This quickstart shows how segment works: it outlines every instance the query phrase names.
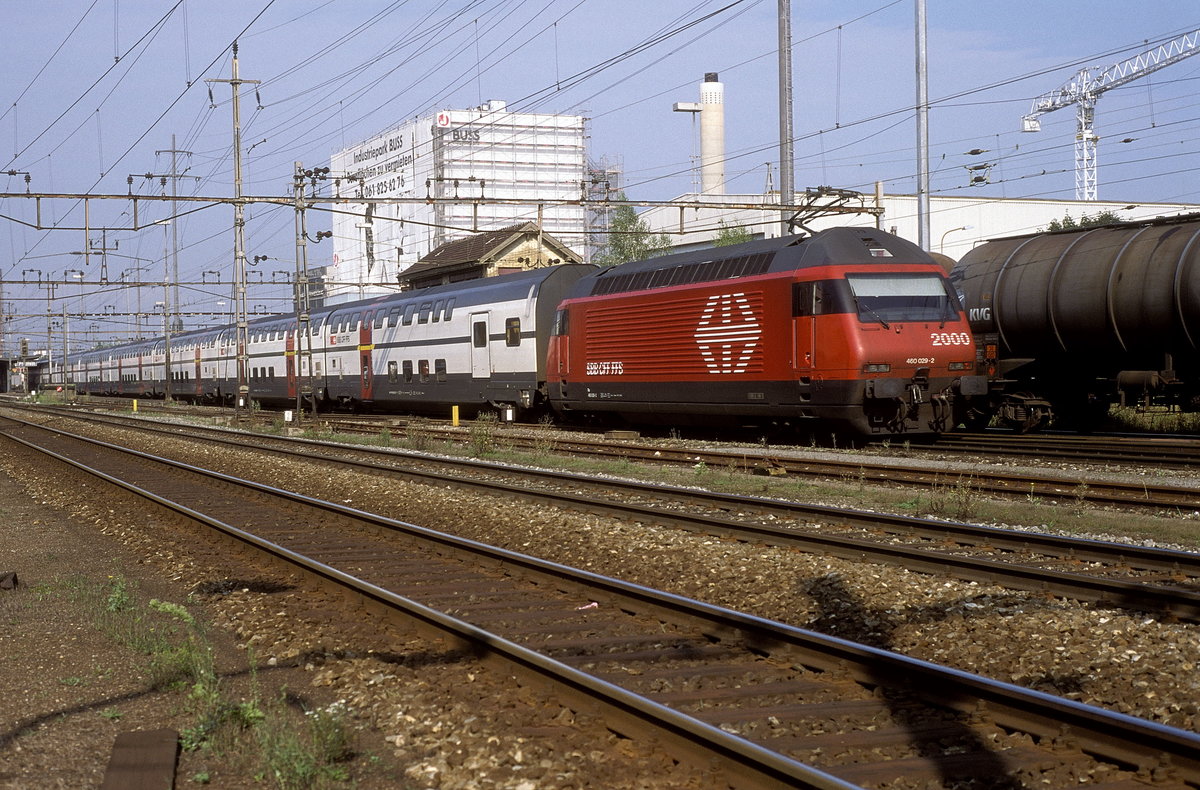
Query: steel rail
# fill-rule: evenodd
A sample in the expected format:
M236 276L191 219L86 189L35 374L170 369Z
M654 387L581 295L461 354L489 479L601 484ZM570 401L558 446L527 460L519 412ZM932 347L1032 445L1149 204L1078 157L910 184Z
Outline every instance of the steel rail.
M941 436L933 445L910 445L910 451L926 454L939 452L1003 454L1011 456L1040 458L1091 464L1116 463L1169 468L1194 468L1200 458L1200 440L1165 438L1045 436L949 433Z

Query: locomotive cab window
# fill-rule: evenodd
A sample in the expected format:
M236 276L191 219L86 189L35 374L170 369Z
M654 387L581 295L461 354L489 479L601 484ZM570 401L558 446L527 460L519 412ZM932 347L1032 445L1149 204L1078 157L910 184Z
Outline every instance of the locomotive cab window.
M521 341L521 327L519 318L507 318L505 324L505 338L506 346L513 347L519 346Z
M860 322L867 323L882 323L908 321L939 321L954 320L957 316L957 301L946 286L944 279L936 274L917 273L913 274L847 274L846 279L852 291Z

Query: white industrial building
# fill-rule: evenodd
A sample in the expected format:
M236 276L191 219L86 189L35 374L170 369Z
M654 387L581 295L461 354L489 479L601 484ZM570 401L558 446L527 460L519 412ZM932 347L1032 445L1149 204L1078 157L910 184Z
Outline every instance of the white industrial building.
M348 301L394 289L397 275L441 244L470 235L472 231L491 230L531 221L540 222L545 231L581 254L586 241L585 212L581 206L546 206L539 215L540 201L580 200L584 188L586 165L583 116L508 112L503 101L490 101L478 108L446 110L409 122L333 154L330 165L338 196L384 198L456 197L514 200L518 203L474 203L432 204L421 202L343 205L333 217L334 258L323 271L325 303Z
M1126 221L1130 221L1200 212L1200 204L1146 203L974 197L934 197L930 198L930 251L947 255L957 260L974 246L988 239L1035 232L1068 215L1076 220L1110 211ZM782 229L780 212L767 210L656 207L639 214L651 231L671 234L672 243L679 249L708 247L723 227L743 227L756 238L778 237ZM878 220L872 213L841 214L822 217L805 223L812 231L837 226L875 226L915 242L918 237L916 195L890 195L877 192L857 199L837 201L851 207L883 208ZM674 201L685 205L689 201L727 201L731 203L779 203L778 193L733 195L693 194L679 196ZM796 203L804 203L804 193L797 193ZM832 201L816 200L818 206Z

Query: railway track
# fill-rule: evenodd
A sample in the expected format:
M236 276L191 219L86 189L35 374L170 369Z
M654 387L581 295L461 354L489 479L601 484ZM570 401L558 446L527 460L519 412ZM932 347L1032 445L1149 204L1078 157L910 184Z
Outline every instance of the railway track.
M1200 621L1200 553L1163 549L817 505L494 464L475 460L431 457L418 453L345 446L312 440L254 436L212 428L156 424L108 416L91 418L177 438L219 443L245 450L285 453L302 460L318 460L373 475L397 475L424 483L469 488L506 498L520 498L628 520L687 529L729 539L790 548L857 561L887 563L911 570L1116 607L1146 611L1186 621Z
M303 572L321 586L334 586L388 617L405 618L539 684L552 683L558 697L600 712L614 730L636 737L654 736L683 759L706 759L735 787L883 787L898 779L973 783L978 787L1103 785L1108 790L1132 790L1151 777L1164 789L1200 787L1200 736L1058 698L496 548L32 424L7 422L0 430L8 438L146 498L254 552Z
M1200 459L1200 438L1144 435L1017 434L999 431L971 433L948 432L932 442L871 441L869 447L886 452L901 448L905 457L953 454L997 456L1086 465L1131 465L1159 469L1194 469ZM1080 480L1035 475L998 483L987 489L995 493L1061 499L1082 497L1121 505L1139 498L1136 507L1173 507L1181 504L1169 488L1151 485L1108 492L1103 490L1091 491L1093 484L1085 479L1086 489L1079 487ZM463 441L465 430L450 428L450 420L414 419L398 415L361 415L323 414L315 420L306 415L304 425L317 430L350 434L372 435L385 431L419 431L436 440ZM657 445L648 451L656 462L731 464L745 468L746 464L799 474L807 471L802 467L788 465L787 456L801 451L795 447L770 451L753 449L724 451L678 449L665 452ZM636 441L622 440L620 451L605 452L615 444L608 439L587 440L562 436L533 440L506 431L504 440L515 447L550 443L576 453L594 455L618 454L624 457L646 457ZM168 406L156 401L140 401L141 412L181 416L233 416L228 408ZM242 423L248 426L272 424L283 421L283 412L244 411ZM118 403L129 409L132 399L80 398L85 408L108 407ZM894 482L924 485L941 483L915 479ZM984 484L972 478L972 484L983 490ZM889 483L885 473L875 472L884 475L875 479ZM1161 487L1167 490L1158 498Z
M1076 435L1058 434L1019 435L999 432L944 434L932 445L911 445L909 450L922 453L941 452L972 453L1075 463L1100 464L1134 464L1156 468L1194 468L1200 458L1200 439L1181 437Z
M727 450L645 444L627 440L589 439L552 434L536 436L502 430L502 441L510 447L541 452L550 446L554 451L588 457L625 459L651 463L685 465L804 476L897 486L942 487L965 487L983 494L1056 502L1084 502L1143 511L1195 512L1200 502L1200 488L1151 482L1127 483L1078 472L1067 476L1050 472L1020 473L998 468L976 473L939 469L925 469L912 466L912 458L885 463L861 458L844 460L818 459L800 450L765 450L746 448ZM329 429L347 433L377 434L384 430L418 432L435 441L470 442L469 429L420 426L387 425L358 419L327 422Z

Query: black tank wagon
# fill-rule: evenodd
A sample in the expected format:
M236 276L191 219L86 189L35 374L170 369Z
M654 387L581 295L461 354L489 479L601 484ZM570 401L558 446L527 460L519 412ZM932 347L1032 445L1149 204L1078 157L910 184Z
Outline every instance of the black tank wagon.
M1088 428L1115 403L1126 405L1164 403L1188 410L1200 408L1200 214L998 239L974 248L954 268L950 277L966 309L977 348L978 370L989 375L989 394L972 398L968 410L973 424L984 425L994 416L1018 430L1031 430L1051 422L1063 427Z

